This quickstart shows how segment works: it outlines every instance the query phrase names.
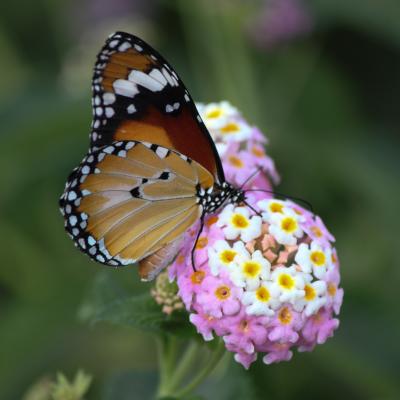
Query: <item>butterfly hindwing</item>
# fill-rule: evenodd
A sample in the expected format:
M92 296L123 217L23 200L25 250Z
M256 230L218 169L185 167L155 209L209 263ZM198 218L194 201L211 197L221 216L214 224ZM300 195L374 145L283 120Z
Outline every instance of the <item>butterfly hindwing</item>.
M78 247L96 261L113 266L130 264L143 259L179 239L185 231L197 221L201 214L201 207L198 202L197 193L200 187L206 190L214 184L213 176L197 162L175 151L153 144L134 141L118 141L90 152L83 160L80 165L70 176L60 202L61 210L64 215L66 229Z
M117 32L109 37L98 55L93 78L93 120L91 138L91 146L93 150L116 141L130 140L150 142L167 148L174 149L196 161L209 171L217 181L224 182L224 176L221 162L212 139L198 113L193 101L183 83L176 73L160 54L139 38L123 32Z

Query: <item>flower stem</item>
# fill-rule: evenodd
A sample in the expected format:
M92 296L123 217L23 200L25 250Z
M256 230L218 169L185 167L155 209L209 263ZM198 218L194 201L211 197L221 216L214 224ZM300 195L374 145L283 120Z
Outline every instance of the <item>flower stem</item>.
M220 341L217 346L214 350L209 360L202 370L200 370L198 374L194 376L194 378L184 387L180 390L175 393L175 397L179 398L189 394L204 381L216 366L219 362L224 354L224 346L222 341Z
M181 383L183 379L188 372L192 366L197 360L197 356L199 352L200 348L198 342L192 341L188 346L181 358L178 365L175 370L175 372L171 378L169 385L168 385L171 392L177 389Z
M174 365L176 361L177 351L177 338L170 336L165 336L157 339L158 357L159 363L160 379L158 391L158 397L162 397L169 394L169 388L170 374L174 369Z

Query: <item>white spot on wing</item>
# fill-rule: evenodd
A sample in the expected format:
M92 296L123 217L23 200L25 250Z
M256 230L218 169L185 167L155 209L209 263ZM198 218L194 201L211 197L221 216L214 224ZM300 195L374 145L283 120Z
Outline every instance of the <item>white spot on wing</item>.
M156 92L162 90L165 85L162 84L158 81L153 78L149 75L141 71L139 71L133 70L129 75L128 79L133 82L144 87L149 90Z
M133 98L139 91L136 84L134 82L127 80L121 79L117 79L119 80L114 81L113 86L115 93L122 95L126 97L130 97Z
M101 255L97 255L96 258L99 262L105 262L105 258Z
M68 194L68 200L70 200L71 201L76 199L77 197L77 195L75 191L70 191Z
M150 76L164 86L167 84L167 80L166 79L162 74L159 69L154 69L149 73L149 77Z
M121 44L118 48L118 49L120 52L124 52L125 51L131 47L131 44L129 42L125 42Z
M114 112L113 108L110 107L106 107L105 112L105 113L107 117L107 118L111 118L114 114Z
M110 92L106 92L105 94L104 92L103 99L104 105L109 105L115 102L116 98L115 94Z
M136 112L136 108L134 104L132 104L128 106L127 109L128 114L134 114L132 113Z
M167 72L166 68L162 68L162 71L161 71L164 76L167 80L168 82L171 86L175 86L175 83L168 71Z
M103 152L110 154L114 151L114 146L107 146L104 150L103 148Z
M159 157L160 158L165 158L166 154L167 156L168 150L168 149L162 147L158 147L156 151L156 153Z

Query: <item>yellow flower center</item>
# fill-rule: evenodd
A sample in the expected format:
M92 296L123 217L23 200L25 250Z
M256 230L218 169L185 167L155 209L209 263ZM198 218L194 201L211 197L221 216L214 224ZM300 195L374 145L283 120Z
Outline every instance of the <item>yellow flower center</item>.
M218 299L223 301L229 298L230 296L230 288L227 286L224 285L219 287L215 290L215 295Z
M221 109L219 108L216 108L212 109L206 113L206 118L207 118L211 119L220 117L223 113Z
M264 151L256 147L253 147L251 151L252 151L253 155L255 155L257 157L263 157L265 155Z
M197 249L202 249L206 247L208 243L208 241L207 237L202 237L197 241L196 248Z
M272 204L271 202L269 207L271 212L278 213L282 213L283 205L279 203L273 202Z
M238 132L240 129L240 128L236 123L230 122L232 123L229 123L223 127L221 129L221 133L224 134L230 134Z
M304 296L307 301L312 301L316 296L316 290L310 285L306 284L304 289L305 291L305 296Z
M205 272L200 270L192 273L191 278L191 282L196 285L201 284L205 276Z
M315 322L315 323L319 323L318 324L322 322L323 320L321 312L321 309L319 312L311 317Z
M278 316L279 319L282 324L286 325L290 323L292 319L292 314L290 311L288 307L284 307L279 311Z
M249 324L247 320L242 320L239 325L240 330L244 332L248 332L249 330Z
M252 261L245 261L243 265L243 272L247 277L254 278L259 274L261 270L261 266L259 263Z
M218 217L214 215L212 216L210 216L206 222L206 226L210 227L211 226L217 222L218 221Z
M267 302L269 301L271 296L269 291L266 287L262 286L256 291L256 296L259 301L263 302Z
M247 218L240 214L234 214L231 219L231 223L233 224L235 228L238 228L243 229L248 227L249 226L249 222Z
M234 259L237 253L237 252L233 250L228 249L223 251L222 251L220 255L220 260L223 262L221 263L227 264L231 263Z
M317 266L322 266L325 264L326 260L325 254L321 251L314 251L310 254L310 258L313 264Z
M281 287L286 290L292 290L295 285L295 281L289 274L283 273L279 276L278 282Z
M180 254L180 256L179 254L176 260L178 264L183 264L185 260L185 257L184 256Z
M327 290L329 295L333 297L335 296L337 290L336 285L330 282L329 284L328 282Z
M234 156L229 156L228 161L229 159L230 164L234 166L234 167L241 168L245 165L244 164L238 157Z
M315 226L313 226L312 228L311 226L311 231L316 235L314 236L321 237L323 236L323 234L319 227Z
M286 217L282 219L281 224L281 229L287 233L292 233L296 231L298 226L297 222L294 218L290 217Z

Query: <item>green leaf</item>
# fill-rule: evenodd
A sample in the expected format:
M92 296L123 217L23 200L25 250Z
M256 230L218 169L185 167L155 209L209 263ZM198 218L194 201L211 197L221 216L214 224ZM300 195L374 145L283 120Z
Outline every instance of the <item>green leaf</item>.
M115 272L113 271L102 271L97 273L95 277L92 285L86 298L78 311L78 317L83 321L93 322L98 314L100 310L102 310L111 303L116 301L116 299L126 297L127 295L126 291L121 286L110 272Z
M105 322L110 322L116 324L127 325L135 328L160 334L171 334L183 337L197 337L194 327L190 324L187 311L175 311L170 316L162 312L161 307L154 300L149 293L134 295L129 295L118 283L110 273L106 272L100 272L96 277L88 297L83 303L78 314L81 320L92 323Z

